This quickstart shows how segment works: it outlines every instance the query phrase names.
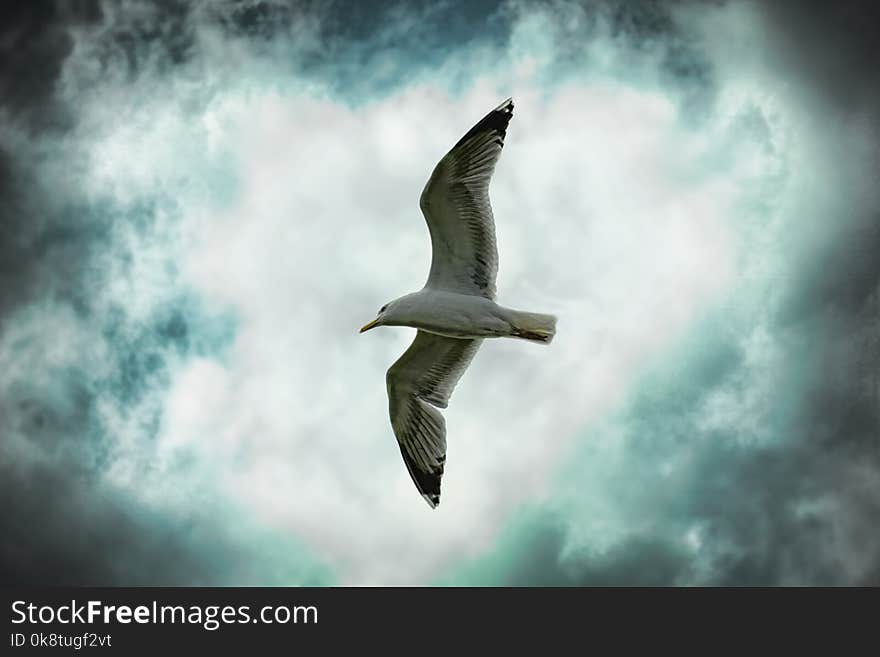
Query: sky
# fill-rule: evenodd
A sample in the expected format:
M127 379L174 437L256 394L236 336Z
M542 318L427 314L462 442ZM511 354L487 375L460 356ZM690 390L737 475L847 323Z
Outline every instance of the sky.
M254 2L15 2L0 9L0 575L3 584L147 585L782 586L880 584L880 96L878 14L870 2ZM448 456L441 507L430 510L411 484L388 421L384 374L413 338L407 327L356 332L387 301L422 287L429 269L431 243L416 200L434 164L480 117L511 95L516 109L490 189L499 245L498 299L503 305L558 315L558 335L549 347L511 340L486 340L447 408Z

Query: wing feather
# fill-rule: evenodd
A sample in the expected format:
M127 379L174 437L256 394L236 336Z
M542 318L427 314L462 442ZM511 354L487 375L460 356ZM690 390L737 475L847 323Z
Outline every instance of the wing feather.
M507 128L513 113L513 99L508 99L488 114L468 131L436 166L421 195L420 206L427 222L432 241L432 263L426 287L494 298L498 259L493 215L488 194L489 183L502 149Z
M445 421L438 408L446 408L453 390L481 344L481 340L454 339L418 330L414 341L404 354L389 368L386 377L391 424L397 439L404 462L415 485L430 506L436 507L440 498L440 485L446 458L446 434Z

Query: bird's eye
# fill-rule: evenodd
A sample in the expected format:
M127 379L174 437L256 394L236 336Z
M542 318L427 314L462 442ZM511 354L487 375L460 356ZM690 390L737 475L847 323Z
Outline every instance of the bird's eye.
M382 306L378 314L385 312L387 305L383 306Z

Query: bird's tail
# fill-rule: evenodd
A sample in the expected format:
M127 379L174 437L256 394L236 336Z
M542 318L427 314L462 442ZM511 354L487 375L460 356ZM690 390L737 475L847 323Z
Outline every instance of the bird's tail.
M511 336L528 340L549 344L555 335L557 318L554 315L519 311L513 311Z

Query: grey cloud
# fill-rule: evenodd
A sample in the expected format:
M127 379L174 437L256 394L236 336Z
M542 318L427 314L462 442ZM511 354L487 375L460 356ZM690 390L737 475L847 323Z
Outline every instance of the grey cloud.
M610 550L598 553L581 550L571 554L566 552L567 537L563 524L554 524L552 517L536 519L537 527L531 528L519 548L519 556L508 571L503 573L498 583L507 586L666 586L683 582L691 564L687 551L675 543L651 534L630 537Z
M880 491L876 478L880 462L875 440L880 433L880 399L876 379L880 359L875 345L867 381L859 373L866 337L845 326L833 331L808 322L796 330L781 366L794 373L767 401L776 410L774 442L756 445L717 429L708 435L700 423L702 403L718 390L730 387L742 365L734 345L710 340L709 362L697 357L657 376L652 387L624 410L615 425L625 432L626 468L617 475L614 498L634 529L595 555L569 532L585 511L532 512L534 517L511 542L520 544L507 569L489 576L471 576L470 582L521 585L714 585L737 586L798 585L877 585L880 572L880 538L873 520L880 511ZM680 462L672 476L662 466L671 458ZM880 326L880 309L875 309L873 332ZM577 488L577 466L570 471L573 486ZM504 547L484 561L503 558ZM695 546L686 543L689 531L695 532ZM745 377L744 385L755 385L753 378Z
M3 540L0 549L0 579L4 586L97 586L183 586L284 584L292 579L304 585L322 585L333 581L325 570L303 559L301 567L291 568L287 560L293 547L288 543L279 553L265 547L278 538L268 535L242 536L235 526L218 526L215 513L194 513L174 518L165 511L149 511L110 487L98 483L94 474L72 471L71 465L62 459L49 464L0 463L0 493L3 497ZM263 541L261 562L252 560L256 540Z
M624 432L628 467L619 474L616 499L636 528L648 522L648 533L621 539L601 555L600 563L612 571L623 568L610 580L597 571L597 561L572 550L565 519L528 528L522 541L530 547L502 579L511 583L564 585L608 583L727 585L877 585L880 571L880 538L874 520L880 512L880 488L877 483L880 458L876 443L880 430L880 352L876 337L880 328L880 286L853 315L833 318L821 314L773 329L785 333L785 353L778 366L787 375L764 393L771 412L763 427L771 429L770 443L752 442L718 427L707 434L702 422L706 400L719 391L760 385L755 377L777 375L761 368L748 375L735 342L711 337L689 343L680 363L655 375L650 386L623 410L615 425ZM688 550L683 539L691 529L698 532L699 548ZM680 462L672 476L664 472L662 465L671 458ZM701 327L708 335L724 334L711 325ZM575 487L578 477L576 466L570 471ZM750 417L735 418L747 425Z
M880 100L880 81L871 73L880 55L880 43L877 26L880 22L880 10L875 3L864 0L844 0L836 3L783 1L779 2L763 2L758 5L768 20L776 42L780 65L788 73L802 80L815 91L822 101L834 106L842 113L866 113L875 120Z
M63 106L58 104L54 89L63 65L73 48L73 39L69 32L69 27L93 24L101 19L100 4L86 1L70 3L43 2L37 3L6 3L0 11L0 106L13 118L32 130L50 130L63 127L70 118Z
M325 580L318 570L291 570L284 557L248 564L253 545L226 529L218 511L193 511L181 518L168 510L149 510L133 501L123 489L107 480L121 438L106 409L135 424L148 463L162 412L154 400L168 384L173 363L202 356L221 357L234 332L234 318L206 309L183 288L163 289L146 318L133 318L124 300L109 300L103 292L115 276L136 276L133 265L156 231L156 214L175 209L160 206L148 197L123 205L110 196L89 200L82 196L81 163L76 158L79 103L103 76L118 70L128 81L147 75L159 78L191 57L195 23L191 3L117 4L49 2L6 6L0 19L0 104L4 140L0 148L0 359L4 365L0 388L0 496L4 501L0 515L0 580L5 584L149 584L264 583L284 574L304 582ZM76 37L91 48L85 68L82 55L71 63ZM175 252L166 252L164 268L173 269ZM70 168L49 160L71 157ZM115 274L106 268L109 260L118 268ZM64 67L74 76L63 82ZM130 243L119 236L140 236Z
M515 21L536 11L561 13L572 4L474 3L413 11L408 3L247 3L194 5L168 2L138 7L64 3L24 5L0 17L0 93L5 131L34 138L7 140L0 151L0 326L16 369L3 372L0 402L0 496L3 500L1 578L4 583L155 584L274 583L324 581L320 568L283 573L283 556L247 572L229 568L254 554L254 546L205 513L148 509L107 480L117 440L103 406L136 416L141 433L137 447L151 455L161 419L160 397L183 359L221 357L235 334L235 318L203 307L189 290L163 289L143 317L133 318L130 308L95 294L109 284L99 258L112 256L123 273L132 273L134 256L117 237L124 227L150 240L160 208L146 198L122 208L109 198L91 205L76 195L76 185L58 187L46 178L45 153L76 131L77 104L104 76L117 73L129 83L150 79L159 87L176 72L221 66L199 38L200 29L215 29L259 58L270 57L278 44L297 53L289 64L351 102L385 93L435 70L455 51L506 44ZM512 552L509 563L489 583L574 585L751 584L880 584L880 537L876 531L880 368L880 275L878 209L859 185L877 174L865 169L835 207L838 230L803 249L787 279L775 281L782 293L777 305L767 306L767 331L781 356L763 368L751 365L742 343L749 329L727 328L723 313L702 325L681 343L675 367L660 369L614 419L630 463L610 487L631 526L603 550L588 546L570 528L589 513L576 505L537 517L487 559ZM798 4L768 3L760 9L771 27L775 71L803 87L826 115L829 133L846 125L872 137L877 125L876 37L869 3L827 4L805 13ZM563 79L588 42L607 27L632 62L659 65L661 84L676 89L694 121L716 101L717 71L675 13L703 4L606 3L555 48L552 64ZM760 422L772 441L743 441L750 420L748 406L736 419L741 426L706 428L706 407L716 393L740 399L756 389L762 396ZM10 341L27 312L42 312L38 323L63 340L62 318L91 340L74 339L60 365L41 359L41 345ZM69 62L77 32L91 40L86 61ZM665 475L661 465L672 456L680 461L675 478ZM64 67L80 75L59 92ZM682 539L694 529L699 547ZM175 252L168 251L165 263L173 269ZM85 343L107 351L86 354ZM577 465L567 476L577 484Z
M878 79L872 72L877 53L876 6L865 1L816 5L808 12L802 3L766 3L761 6L770 28L769 62L778 77L799 82L815 113L815 124L826 130L831 152L850 168L834 202L818 206L819 222L836 228L805 240L794 230L788 234L796 267L774 283L779 301L768 298L762 312L772 319L765 330L782 354L773 366L750 371L736 340L737 329L725 328L725 314L700 327L704 335L690 337L677 355L682 362L659 370L644 393L623 409L615 427L624 432L632 486L649 491L629 503L652 514L650 538L622 538L602 557L609 573L614 563L627 565L613 580L622 583L645 571L656 573L655 584L770 585L877 585L880 568L880 535L875 524L880 508L878 437L880 433L880 245L880 208L875 194L877 161L875 138L880 112ZM572 585L594 581L596 562L571 553L572 537L562 522L548 527L533 527L526 538L543 557L538 565L525 554L505 579L517 583ZM718 391L741 395L750 390L761 390L769 414L761 420L770 442L749 442L718 427L705 433L705 401ZM661 473L659 464L670 458L682 459L688 466L671 478ZM682 551L680 538L694 526L700 530L700 548ZM752 418L742 414L732 421L746 427ZM779 382L762 388L764 376Z

